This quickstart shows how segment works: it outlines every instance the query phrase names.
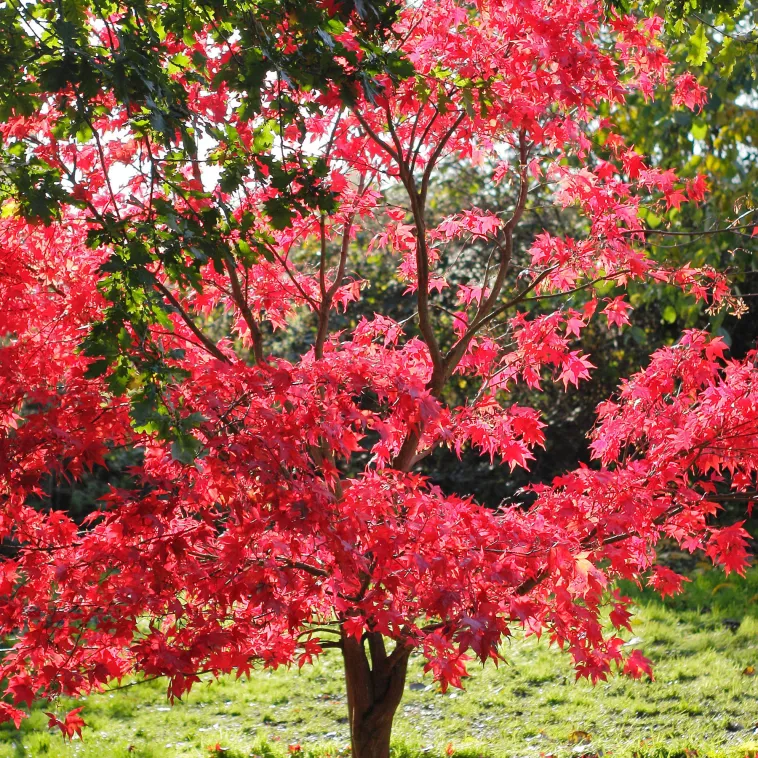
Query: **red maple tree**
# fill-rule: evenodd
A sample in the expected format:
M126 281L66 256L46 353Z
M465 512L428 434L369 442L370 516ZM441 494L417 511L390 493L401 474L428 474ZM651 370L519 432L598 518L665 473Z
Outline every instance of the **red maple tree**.
M511 467L526 467L547 433L537 411L509 400L514 386L577 385L591 375L595 358L581 353L577 340L592 318L620 330L632 315L622 292L627 282L669 283L718 308L735 305L724 278L715 271L660 264L646 255L643 210L702 200L705 184L653 167L598 117L599 106L620 109L631 90L651 96L671 86L658 20L607 14L599 1L426 0L403 7L390 38L416 69L406 78L386 77L375 90L307 92L273 76L263 83L261 120L253 125L239 108L232 85L203 83L177 66L173 75L204 134L201 152L187 158L147 139L128 107L103 89L87 135L68 139L55 130L75 94L65 84L35 114L13 116L0 125L3 142L22 144L66 180L75 201L47 226L27 220L11 199L3 203L0 234L0 537L8 549L0 562L0 633L11 641L0 665L5 691L0 717L20 722L35 699L87 693L131 672L168 677L170 698L184 695L204 672L249 674L252 666L303 665L329 647L339 648L344 660L353 756L385 758L411 652L419 649L440 686L460 686L470 657L497 660L514 627L545 634L573 656L578 674L598 681L616 668L636 677L651 670L643 655L624 652L618 631L629 626L628 600L612 589L615 578L645 578L662 593L677 592L683 578L655 564L655 545L664 535L738 573L748 564L742 525L715 527L710 520L724 496L747 497L754 491L758 444L758 376L754 355L727 361L722 341L690 331L600 407L591 447L598 463L534 488L534 505L492 510L442 491L416 470L435 447L472 448ZM49 473L78 478L119 445L144 451L129 489L113 489L84 524L31 504ZM399 322L381 313L336 331L334 311L352 312L364 284L350 272L350 259L374 229L371 253L395 257L415 317ZM512 188L513 204L496 212L470 207L431 223L426 203L435 174L449 159L471 163ZM559 210L583 217L585 233L573 237L545 231L528 240L520 230L533 194L547 187ZM202 30L163 43L170 55L201 55L212 71L242 52L232 37L225 47ZM271 334L305 315L313 325L312 339L295 359L271 352ZM315 188L340 201L330 213L291 200L309 181L302 166L319 158ZM454 248L475 250L478 264L453 276L441 264ZM302 125L277 126L283 92L302 108ZM704 95L687 78L674 83L674 98L695 109ZM192 232L195 220L214 226L217 246L210 254ZM241 172L235 183L213 167L233 149ZM463 376L475 390L460 403L446 388ZM617 285L614 298L583 297L600 281ZM83 726L77 710L58 723L69 737ZM109 44L106 25L91 26Z

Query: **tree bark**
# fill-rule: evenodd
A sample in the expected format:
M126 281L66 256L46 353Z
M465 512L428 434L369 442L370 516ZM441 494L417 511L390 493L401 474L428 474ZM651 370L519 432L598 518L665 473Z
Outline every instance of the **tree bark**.
M348 711L353 758L389 758L391 733L394 717L403 695L410 649L397 648L388 656L382 635L377 633L367 633L361 641L343 634L342 648L346 680ZM369 648L370 662L366 652L366 643Z

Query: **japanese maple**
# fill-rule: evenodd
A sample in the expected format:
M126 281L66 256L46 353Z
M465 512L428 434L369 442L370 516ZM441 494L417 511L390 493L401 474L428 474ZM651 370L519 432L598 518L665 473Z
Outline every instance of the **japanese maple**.
M655 545L664 535L738 573L748 564L742 525L716 527L710 519L724 497L749 499L755 488L758 441L758 376L754 356L727 361L723 342L696 331L652 355L650 365L600 408L591 446L598 463L534 488L534 505L485 509L468 498L441 491L420 472L423 459L438 446L473 448L511 468L526 467L548 432L538 412L510 400L514 386L580 385L603 357L582 354L578 340L591 319L620 330L634 317L623 291L629 282L675 285L713 308L739 307L722 276L713 270L667 266L646 255L645 208L665 209L704 198L703 178L685 182L653 165L598 119L598 106L621 109L629 92L673 92L676 101L697 109L705 96L691 79L669 83L659 21L607 13L599 1L423 0L402 7L381 49L404 65L359 77L366 52L338 2L319 3L321 39L354 57L334 56L346 76L314 88L274 74L260 80L260 108L249 110L239 93L246 46L231 32L221 37L214 23L160 40L170 81L183 95L190 132L154 124L150 110L104 84L94 92L69 79L35 93L37 107L0 123L4 150L45 172L45 181L7 188L0 221L0 539L0 632L11 641L0 666L6 694L0 717L20 723L35 699L87 693L133 672L167 678L170 698L183 696L204 672L250 674L252 667L308 663L326 648L338 647L344 659L353 756L385 758L410 654L418 649L441 687L460 686L470 658L498 660L514 627L546 636L569 651L581 676L602 680L613 670L650 675L650 662L622 649L621 630L629 625L628 600L611 588L618 577L648 581L662 593L676 592L683 578L655 564ZM77 524L64 512L33 507L48 474L79 478L121 445L143 451L131 488L112 489L98 511ZM434 221L426 206L435 173L448 160L471 162L513 188L511 206L494 211L471 207ZM415 313L409 320L382 313L354 318L364 285L349 263L365 253L367 235L371 254L393 256ZM564 213L583 218L576 236L520 232L535 197L547 195ZM112 32L130 11L114 4L108 16L87 16L91 37L115 57L122 38ZM286 53L302 42L295 15L282 17L271 44ZM305 318L312 327L298 355L271 347ZM83 726L79 709L55 723L70 737ZM32 217L41 193L54 201L45 223ZM471 391L462 401L447 388L462 377ZM457 250L473 251L465 268L454 264ZM599 283L616 285L612 295L592 294ZM66 124L84 117L88 128L72 131Z

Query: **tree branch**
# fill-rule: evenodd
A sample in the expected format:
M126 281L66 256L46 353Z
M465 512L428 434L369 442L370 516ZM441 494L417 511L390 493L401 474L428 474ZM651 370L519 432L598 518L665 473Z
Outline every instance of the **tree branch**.
M319 280L321 296L318 312L318 327L314 351L317 359L323 359L323 349L328 332L329 315L333 299L339 288L344 277L349 249L350 236L355 216L354 211L347 215L343 228L338 267L334 281L330 287L326 288L326 231L323 216L320 221L321 255L319 266ZM362 174L357 191L358 196L363 195L365 178Z
M402 162L402 158L397 154L393 148L376 133L357 109L352 107L352 111L366 133L374 142L387 152L398 165Z
M613 544L635 536L635 533L629 532L622 533L604 538L599 544L593 548L592 541L598 532L596 527L580 541L580 546L595 549L598 547ZM516 590L517 595L522 595L526 594L543 582L549 576L550 572L547 568L534 577L521 583ZM675 506L653 520L653 524L659 526L666 522L668 519L676 515L684 510L684 506Z
M500 246L501 253L497 272L491 293L480 306L472 323L461 338L448 352L444 359L445 369L442 379L443 383L448 379L462 358L469 344L479 330L494 317L493 309L500 295L506 279L513 253L513 231L523 215L528 197L527 161L528 155L528 147L523 129L519 137L520 165L520 183L519 194L514 212L504 228L505 240ZM532 291L549 272L549 269L542 274L525 290L518 294L516 298L496 309L498 313L511 307L522 300L527 292Z
M466 115L466 110L461 111L451 127L444 135L431 155L426 165L422 176L420 192L420 200L425 206L426 197L431 176L431 173L447 143L462 122Z
M200 341L207 351L222 362L229 363L229 359L217 346L197 325L178 300L164 284L156 280L155 286L171 304L191 331Z
M241 284L237 273L235 261L228 255L224 261L225 267L229 276L232 293L232 298L235 304L239 309L247 325L250 332L253 345L253 352L257 364L264 364L264 357L262 343L262 335L257 322L249 306L246 295L242 290Z

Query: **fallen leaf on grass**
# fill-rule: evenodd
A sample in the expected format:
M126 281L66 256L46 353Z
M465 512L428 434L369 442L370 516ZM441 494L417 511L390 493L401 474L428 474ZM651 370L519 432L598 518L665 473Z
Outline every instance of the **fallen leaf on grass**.
M579 730L575 730L568 736L568 740L571 744L588 743L592 741L592 735L585 731Z

